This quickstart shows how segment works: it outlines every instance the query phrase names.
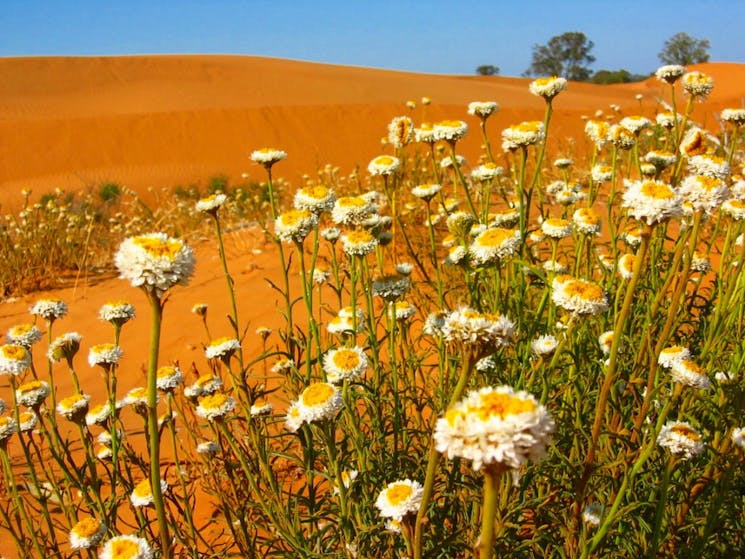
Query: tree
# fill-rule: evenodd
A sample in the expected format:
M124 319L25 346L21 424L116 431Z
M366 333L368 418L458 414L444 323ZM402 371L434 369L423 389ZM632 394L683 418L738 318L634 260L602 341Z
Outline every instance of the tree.
M492 65L481 65L476 68L476 74L481 75L490 76L499 74L500 68L496 66Z
M657 55L663 64L684 66L699 63L708 62L710 58L708 51L710 44L709 40L705 39L697 39L683 32L679 32L674 35L665 42L662 51Z
M566 32L561 35L552 37L546 45L533 45L532 64L524 75L545 76L561 76L570 80L585 81L591 77L592 71L586 66L595 62L595 57L589 53L595 45L582 32Z
M605 69L602 69L595 72L590 80L592 83L599 84L604 84L627 83L640 81L650 77L646 75L632 74L627 69L621 69L613 71Z

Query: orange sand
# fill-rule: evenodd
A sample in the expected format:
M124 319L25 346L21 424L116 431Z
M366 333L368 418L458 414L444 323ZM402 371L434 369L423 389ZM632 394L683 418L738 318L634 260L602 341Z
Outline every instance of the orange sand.
M247 159L252 150L269 145L288 151L288 159L276 165L274 172L298 186L304 173L311 174L328 163L347 173L360 164L363 174L369 160L384 151L380 142L392 117L409 113L418 125L425 109L427 121L453 117L467 121L473 128L460 149L474 163L479 155L478 121L465 113L468 101L495 100L502 106L487 127L497 151L502 128L523 121L543 118L544 101L528 93L529 80L517 78L427 75L251 57L211 56L140 56L111 58L0 58L0 138L0 208L4 213L21 205L21 188L32 188L34 198L57 187L75 191L93 187L103 181L116 181L147 195L147 187L172 187L223 173L237 180L244 171L256 180L264 180L264 170ZM89 346L111 340L111 328L97 319L99 306L110 300L127 299L137 307L138 317L124 328L122 340L124 355L119 385L123 391L143 384L149 331L149 309L142 293L114 276L43 294L34 294L0 304L0 337L13 325L32 321L27 309L41 296L62 298L70 307L69 315L55 324L54 335L73 330L84 336L77 364L83 387L97 404L103 400L104 384L97 371L88 366L86 359ZM165 311L161 363L177 361L187 373L194 362L201 373L208 370L200 343L206 341L199 318L189 311L196 302L210 303L209 320L213 337L231 334L225 318L230 309L214 242L197 245L197 271L189 287L173 289ZM281 327L278 297L263 278L280 279L278 260L258 231L241 229L225 240L236 285L241 323L249 323L246 353L259 354L259 338L252 333L259 326ZM585 146L582 115L592 116L598 108L611 114L610 104L618 104L625 115L640 113L636 93L643 93L642 113L652 117L660 98L669 94L655 78L639 83L613 86L572 83L554 102L553 149L569 155ZM713 75L716 88L705 105L697 106L694 119L716 129L716 113L724 107L740 107L745 93L745 65L717 63L694 67ZM58 373L58 397L70 395L71 382ZM10 401L7 379L0 378L0 398ZM37 350L36 367L46 371L44 356ZM0 544L0 554L15 555L6 542ZM430 96L434 104L424 108L420 103L421 96ZM414 111L406 109L406 100L418 102Z

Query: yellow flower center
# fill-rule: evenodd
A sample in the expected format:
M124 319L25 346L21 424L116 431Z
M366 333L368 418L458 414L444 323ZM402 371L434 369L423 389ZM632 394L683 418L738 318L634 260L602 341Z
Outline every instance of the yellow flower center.
M142 399L147 397L147 392L145 388L143 387L137 387L129 391L127 395L131 398L138 399Z
M694 441L700 441L700 435L686 425L674 425L671 429L671 431L677 434L687 438Z
M592 283L581 280L574 280L567 283L564 288L567 295L571 297L575 296L588 301L600 301L603 297L603 292L598 286Z
M26 411L19 414L19 420L20 424L23 424L33 419L34 418L34 414Z
M63 399L59 402L59 406L65 409L72 409L76 403L84 399L84 396L81 394L76 394L71 396L70 396Z
M706 191L710 191L720 187L722 184L721 180L719 179L707 176L697 176L696 179L698 184L702 189Z
M139 556L139 547L137 543L130 540L120 539L122 540L114 540L111 544L110 550L112 559L127 559Z
M543 125L543 123L539 121L526 121L528 122L523 122L515 126L514 128L519 131L524 132L539 132Z
M645 181L641 187L641 193L646 196L656 199L668 199L673 198L675 194L669 186L663 183L652 181Z
M27 351L24 347L17 345L11 344L2 346L2 350L3 356L9 359L14 360L20 361L25 359L27 355Z
M10 331L11 335L16 336L21 336L31 331L34 326L33 324L21 324L23 325L18 325L11 328Z
M334 393L334 389L332 385L325 383L315 383L306 388L303 392L301 398L303 403L308 406L313 406L325 403L329 400Z
M333 361L336 366L343 370L352 370L360 364L360 358L358 353L352 350L343 349L336 352L333 357Z
M404 484L396 484L388 489L386 495L390 503L395 506L400 504L404 502L410 498L413 492L412 488L408 485Z
M363 244L367 243L372 242L374 238L371 233L365 230L361 230L357 231L352 231L346 234L346 238L348 243L357 244Z
M480 420L485 421L491 417L496 416L503 419L511 415L516 415L533 411L537 408L533 400L524 399L508 394L496 392L482 394L480 406L469 411L475 414Z
M144 250L151 256L157 258L162 258L164 257L170 260L174 260L182 248L182 243L173 239L163 240L152 237L136 237L132 242Z
M322 199L329 195L329 189L322 185L303 187L300 191L301 194L310 198L318 199Z
M569 221L559 218L551 218L547 219L544 222L547 226L552 227L563 228L569 226Z
M342 197L337 200L337 204L342 207L354 207L359 208L367 206L368 202L363 198L359 196L353 197Z
M228 397L226 394L220 393L219 392L214 394L203 397L200 401L200 406L204 409L219 409L224 406L227 401Z
M176 369L174 366L162 366L157 371L157 378L160 379L168 378L175 375Z
M290 210L280 215L280 220L283 225L288 226L293 226L310 217L310 212L306 210Z
M97 534L100 528L100 523L95 519L91 518L87 518L78 522L72 530L79 536L83 538L88 538Z
M200 387L203 387L210 384L214 381L214 376L211 374L205 374L198 378L195 384Z
M35 380L24 384L19 387L18 391L22 394L36 390L43 386L42 381Z
M152 495L152 491L150 483L150 480L146 479L138 483L134 489L133 494L138 497L148 497Z
M589 208L583 208L578 211L577 216L578 220L586 223L595 225L599 222L600 218L595 211Z
M232 338L225 336L227 337L222 337L214 340L210 343L210 347L216 347L230 341Z
M557 78L556 76L552 77L549 77L539 78L535 80L536 85L541 86L545 86L549 85L554 82Z
M497 247L501 245L506 241L515 236L513 231L501 228L491 228L483 232L477 239L479 245L487 247Z

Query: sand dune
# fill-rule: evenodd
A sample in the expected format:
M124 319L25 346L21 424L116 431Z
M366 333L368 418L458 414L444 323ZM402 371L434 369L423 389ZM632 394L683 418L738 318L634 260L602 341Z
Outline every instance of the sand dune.
M222 56L134 56L76 58L60 57L0 59L0 133L4 143L0 155L0 201L6 209L20 202L19 189L32 188L36 194L59 187L76 191L112 180L139 190L151 186L166 187L198 181L222 172L235 179L245 172L258 180L264 174L247 159L251 150L271 144L290 153L278 171L292 182L328 163L347 173L381 152L380 140L391 117L408 113L404 102L428 96L434 101L423 116L421 105L409 114L417 121L450 118L474 119L466 114L466 104L474 100L497 100L503 109L488 125L495 139L504 126L543 115L543 101L527 93L528 80L520 78L430 75L254 57ZM635 84L604 86L574 83L555 102L557 132L581 138L582 121L578 117L618 103L626 114L640 111L635 94L644 94L644 111L651 114L663 89L655 79ZM716 87L706 107L706 121L715 126L713 111L726 106L740 106L745 92L745 64L707 64L701 68L714 76ZM473 132L463 145L464 153L477 158L480 137Z

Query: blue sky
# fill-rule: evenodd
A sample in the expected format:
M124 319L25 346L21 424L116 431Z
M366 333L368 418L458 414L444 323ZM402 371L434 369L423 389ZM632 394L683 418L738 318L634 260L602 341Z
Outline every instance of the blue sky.
M679 31L710 40L712 61L745 62L745 42L742 27L745 17L745 3L728 0L563 0L488 1L340 0L291 1L245 0L3 0L0 18L0 56L157 54L177 53L247 54L428 73L471 74L480 63L500 66L502 75L519 75L530 65L532 45L545 43L553 36L568 31L582 31L595 43L593 70L625 68L633 73L650 73L660 65L657 55L666 39Z

